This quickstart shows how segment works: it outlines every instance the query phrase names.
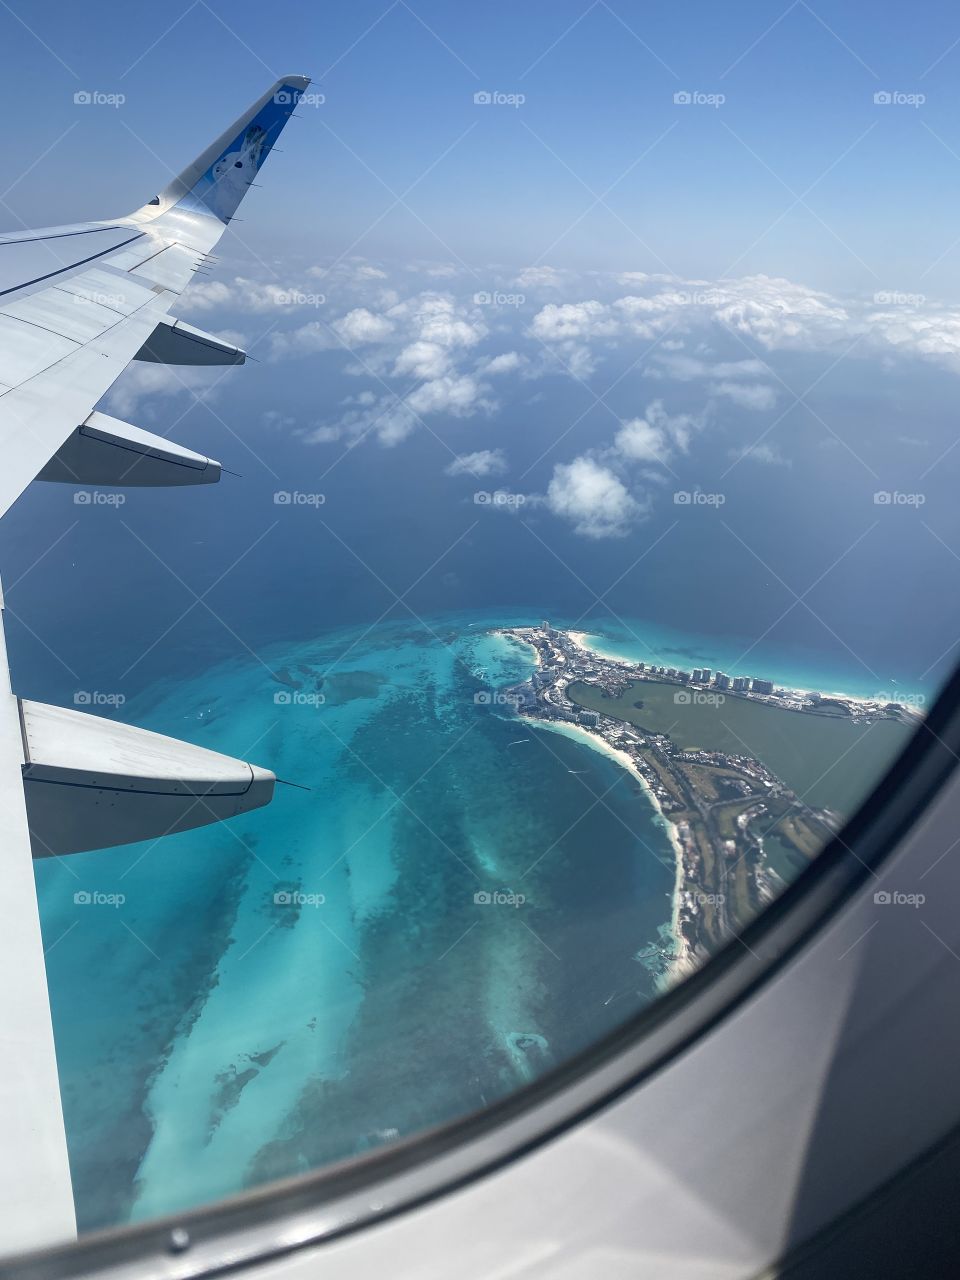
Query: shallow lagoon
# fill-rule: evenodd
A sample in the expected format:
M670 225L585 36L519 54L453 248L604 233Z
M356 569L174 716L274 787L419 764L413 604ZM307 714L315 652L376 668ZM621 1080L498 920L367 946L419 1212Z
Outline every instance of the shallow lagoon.
M584 685L572 686L571 695L586 706L622 717L651 730L666 733L681 749L700 749L752 756L762 761L811 807L830 809L847 817L875 784L909 740L913 728L899 721L877 718L870 723L856 723L845 717L798 712L726 694L678 704L676 684L644 681L628 687L620 697L610 699Z
M131 720L269 765L310 792L281 787L272 806L224 826L36 865L69 1145L81 1225L88 1228L171 1211L340 1158L484 1106L587 1044L653 998L655 969L636 956L659 942L672 905L673 864L669 841L635 782L616 764L583 745L521 723L484 694L527 674L530 657L472 620L351 630L160 685L123 709ZM76 904L80 889L125 895L120 907Z

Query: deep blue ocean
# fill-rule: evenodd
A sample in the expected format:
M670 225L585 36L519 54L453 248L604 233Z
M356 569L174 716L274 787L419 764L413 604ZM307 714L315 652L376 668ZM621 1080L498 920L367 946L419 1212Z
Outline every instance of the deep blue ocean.
M576 414L578 389L552 382L489 423L451 422L440 438L421 432L398 448L318 446L262 425L262 413L280 402L305 426L321 383L328 403L356 388L320 358L311 377L289 388L273 366L250 366L212 405L187 411L173 435L243 474L197 491L129 491L122 507L77 506L69 489L35 485L0 528L11 664L19 694L73 706L78 691L110 696L118 705L92 708L267 765L310 791L280 788L272 806L226 826L36 865L77 1209L84 1228L163 1213L323 1164L480 1107L572 1053L655 997L655 972L637 956L663 939L674 876L670 844L638 786L610 759L560 735L523 726L474 695L523 676L531 659L488 629L543 618L603 634L611 651L687 666L703 664L830 690L932 694L953 658L957 566L924 525L952 541L958 518L952 487L937 472L926 477L924 508L877 508L873 491L916 486L875 426L874 392L834 387L832 403L870 469L833 446L804 451L790 468L741 464L725 478L722 508L676 507L669 494L627 539L581 538L533 500L512 511L474 503L475 481L443 475L454 451L503 446L520 473ZM932 442L949 440L954 421L934 378L884 387L883 413L893 404ZM729 440L703 438L683 463L682 484L710 490L729 463ZM610 428L598 408L568 440L567 457ZM124 895L122 907L75 905L82 889ZM552 464L545 460L511 488L542 493ZM275 503L276 491L323 495L323 503ZM787 431L815 430L800 408ZM478 892L515 901L475 902Z

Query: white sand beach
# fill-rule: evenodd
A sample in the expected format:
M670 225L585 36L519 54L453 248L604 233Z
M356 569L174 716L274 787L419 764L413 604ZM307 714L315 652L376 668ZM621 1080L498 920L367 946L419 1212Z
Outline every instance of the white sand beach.
M675 952L667 982L668 986L695 967L695 959L679 927L679 913L685 874L683 851L677 826L665 816L659 799L628 753L612 746L600 735L583 726L526 715L524 719L574 740L582 742L614 760L637 780L655 811L670 841L675 856L675 875L670 926Z

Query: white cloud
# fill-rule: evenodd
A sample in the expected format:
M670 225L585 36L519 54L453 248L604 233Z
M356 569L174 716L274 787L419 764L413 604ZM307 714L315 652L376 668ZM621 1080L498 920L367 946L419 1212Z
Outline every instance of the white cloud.
M388 278L386 272L371 265L367 264L360 264L356 270L356 277L359 279L370 280L368 279L380 280Z
M478 478L503 473L506 469L506 460L501 450L483 450L459 456L445 468L445 474L452 476L458 476L467 474Z
M516 371L524 367L528 364L527 358L515 351L508 351L482 363L479 367L480 372L491 375L498 375Z
M268 359L274 361L293 356L304 356L334 349L344 350L342 346L331 332L329 326L315 320L295 329L271 333L269 337Z
M729 451L729 456L738 461L749 460L766 465L783 466L788 467L792 466L791 460L783 457L775 447L765 442L759 442L740 450L734 449Z
M468 375L449 374L422 383L404 398L391 392L378 398L366 394L353 398L352 405L337 422L320 424L304 438L314 442L337 438L341 435L353 441L368 437L376 438L383 445L392 447L402 442L430 415L447 414L453 417L467 417L481 411L490 412L497 406L487 398L485 385Z
M639 272L591 273L586 277L540 265L513 273L489 267L497 286L558 290L589 286L598 296L549 302L534 314L526 335L553 350L574 377L587 378L612 347L659 339L660 343L648 364L648 375L713 381L721 394L747 408L757 408L764 396L733 392L724 384L765 378L763 363L753 357L718 362L683 354L683 341L693 335L737 343L737 338L765 352L808 351L840 352L856 343L855 356L928 358L960 373L960 309L915 295L879 294L875 300L841 299L780 277L761 275L721 281L686 280ZM294 329L270 335L270 352L274 359L337 348L336 333L351 347L394 346L375 367L381 375L403 351L419 342L433 343L447 351L464 350L487 337L486 320L467 299L430 289L402 298L385 284L388 276L381 266L359 259L310 267L297 279L259 280L243 275L194 283L185 296L185 312L233 311L282 317L287 313L304 321ZM412 266L410 276L456 280L463 272L446 264ZM557 371L544 362L530 366L531 374ZM630 290L621 296L606 296L614 288ZM497 325L508 326L512 318L499 315ZM322 308L322 316L310 316L312 307ZM428 371L439 377L438 363Z
M777 399L777 390L768 383L755 380L768 378L771 371L763 361L752 358L734 361L712 361L687 354L661 350L653 353L654 364L644 372L648 378L686 382L715 379L709 386L711 394L726 398L743 408L760 410L772 408Z
M220 387L208 368L192 368L188 366L169 367L163 364L136 361L129 364L109 393L107 403L111 412L124 419L140 416L152 421L154 414L148 403L146 415L142 409L143 403L157 397L187 394L201 401L214 399Z
M361 428L364 435L371 428L379 440L386 447L396 446L409 436L418 426L417 417L408 405L399 399L385 398L376 408L361 416L355 426ZM358 439L356 429L352 434ZM350 425L345 419L344 426Z
M615 447L624 457L633 461L666 462L672 453L671 445L664 432L644 419L634 419L624 423L615 438Z
M208 310L229 305L236 306L236 294L228 283L221 281L201 281L190 285L184 295L183 301L186 309L194 312Z
M582 381L586 381L596 372L597 360L590 347L585 344L574 343L564 347L561 363L566 373L573 378Z
M391 336L394 330L393 324L386 316L375 314L365 307L359 307L349 312L333 324L334 331L351 347L367 344L384 342Z
M718 384L761 378L770 373L756 357L718 363L678 354L684 338L697 333L761 348L764 352L805 351L843 354L845 348L858 357L875 359L895 354L931 359L960 373L960 307L935 303L917 295L881 295L883 307L859 298L840 299L786 279L762 275L714 282L673 280L636 272L609 276L614 283L632 287L636 292L606 301L599 299L547 304L536 313L530 325L531 335L562 353L568 343L602 344L605 349L639 340L662 339L646 376L670 376L678 380L716 379ZM725 388L720 393L751 409L770 397L744 395Z
M704 426L706 415L668 414L661 399L648 404L644 417L624 421L611 444L575 458L571 463L556 465L544 501L553 514L572 521L576 532L592 538L623 536L633 523L647 514L650 507L650 485L662 485L666 479L663 468L668 469L673 456L687 452L692 434ZM642 482L645 487L639 492L636 482Z
M644 513L644 508L634 500L621 480L614 472L588 456L581 456L566 464L557 464L547 490L546 505L556 515L573 523L575 531L591 538L617 537L625 535L634 521Z
M267 410L261 416L261 423L267 430L286 430L291 429L296 426L296 419L277 410Z
M688 414L671 415L665 410L663 401L658 399L648 405L643 419L638 418L624 422L614 440L613 449L626 460L667 465L676 452L685 453L688 449L691 436L705 425L706 415L695 416Z
M653 358L672 380L686 382L709 378L743 379L762 378L769 375L768 367L761 361L756 359L748 359L733 361L723 361L712 363L703 359L688 355L681 355L670 352L658 351L653 354Z
M238 275L227 281L203 281L191 284L184 295L183 310L192 313L223 309L256 314L315 307L322 304L323 295L301 283L256 280Z
M372 348L360 364L348 371L361 375L372 372L382 375L433 380L451 372L456 352L472 347L487 335L484 325L472 316L471 309L447 294L425 291L376 312L367 306L356 307L328 321L313 319L295 329L271 334L269 353L274 360L341 348Z
M327 282L343 282L354 286L371 281L378 282L388 278L388 273L360 256L346 259L339 259L331 266L319 264L310 267L306 272L309 277Z
M634 287L650 283L665 283L674 285L678 282L674 277L661 273L649 273L637 271L613 272L611 277L618 285Z
M448 411L456 416L465 416L473 410L481 396L481 386L473 377L467 375L455 376L447 375L424 383L413 391L405 402L418 414L428 414Z
M772 409L777 401L777 390L768 384L746 384L730 381L711 384L712 394L725 397L743 408L759 411Z
M878 339L894 350L932 358L956 372L960 372L960 310L924 301L917 303L897 306L886 310L870 312L868 319L873 339Z
M469 347L475 345L487 332L484 324L473 316L469 310L451 295L427 291L418 294L396 305L388 314L392 321L403 325L414 337L437 344L446 348Z
M837 341L850 336L851 315L842 304L828 295L784 279L759 275L713 286L706 293L706 306L721 323L760 342L767 349L808 349L812 346L831 346Z
M705 326L717 326L756 342L767 350L828 348L853 335L854 318L844 305L827 295L782 279L760 276L714 283L699 281L668 281L662 276L641 276L635 279L617 278L649 289L605 302L595 299L573 303L548 303L533 317L531 333L545 343L573 341L652 339L673 330L685 335ZM706 375L694 361L688 365L687 377ZM682 361L675 366L682 377Z
M463 357L488 334L471 303L461 302L449 294L426 289L377 313L367 307L355 308L333 322L333 328L347 346L364 345L364 359L346 366L344 371L359 377L374 375L381 389L393 379L403 382L398 391L376 396L368 390L365 400L357 396L339 421L320 425L354 440L369 434L390 447L404 440L428 415L445 414L463 418L495 407L483 378L484 364L474 373L462 369ZM301 354L330 349L331 343L321 324L312 322L298 330L275 338L270 349L275 359L293 352ZM506 373L512 361L504 360L498 370ZM315 429L309 439L323 439Z
M609 307L596 299L577 303L548 303L537 313L532 322L531 329L534 336L544 342L553 342L617 336L621 328L618 319L611 315Z
M708 408L736 406L735 417L772 411L778 402L777 355L783 352L823 352L827 363L845 355L871 361L874 369L893 367L906 359L931 360L960 373L960 310L908 295L877 295L878 301L834 297L781 278L760 275L736 280L685 280L639 272L579 274L549 267L487 267L491 288L527 291L554 299L529 314L474 304L473 281L457 268L422 263L390 274L402 283L398 293L379 264L353 259L302 271L299 285L276 278L263 282L242 275L195 285L188 296L195 311L263 313L266 325L280 321L262 341L271 360L325 356L341 372L358 379L362 392L307 429L303 438L316 441L373 439L394 446L431 418L465 418L495 411L494 384L504 397L518 392L511 373L528 380L563 377L589 382L603 360L614 358L659 382L700 386L704 413L670 415L657 400L565 467L551 480L552 496L540 500L595 537L605 523L576 515L577 495L605 480L610 511L621 497L631 519L644 509L650 492L705 425ZM186 382L202 395L211 380L205 372L144 366L129 372L112 393L111 408L127 417L150 396L177 394ZM316 289L316 311L289 299L309 296ZM749 456L768 465L783 461L760 451ZM498 452L477 447L477 458ZM606 523L619 530L625 522L615 519Z
M307 442L314 443L331 443L340 439L343 433L342 428L335 426L315 426L304 433L304 438Z
M569 274L549 266L530 266L521 270L512 283L521 288L558 288L562 286Z
M418 340L402 350L397 357L393 367L393 376L412 376L420 380L440 377L448 371L451 362L447 351L438 343Z

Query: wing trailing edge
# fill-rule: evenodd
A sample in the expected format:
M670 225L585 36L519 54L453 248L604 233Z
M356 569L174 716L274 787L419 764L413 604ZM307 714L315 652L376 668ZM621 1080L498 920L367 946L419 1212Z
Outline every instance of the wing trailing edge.
M162 837L228 819L270 803L276 777L270 770L170 737L88 713L22 700L20 708L24 755L23 773L28 821L34 857L58 856Z
M102 413L95 412L73 432L36 478L41 481L105 487L176 487L219 482L222 467L219 462L131 424ZM74 500L83 505L83 495L79 491Z

